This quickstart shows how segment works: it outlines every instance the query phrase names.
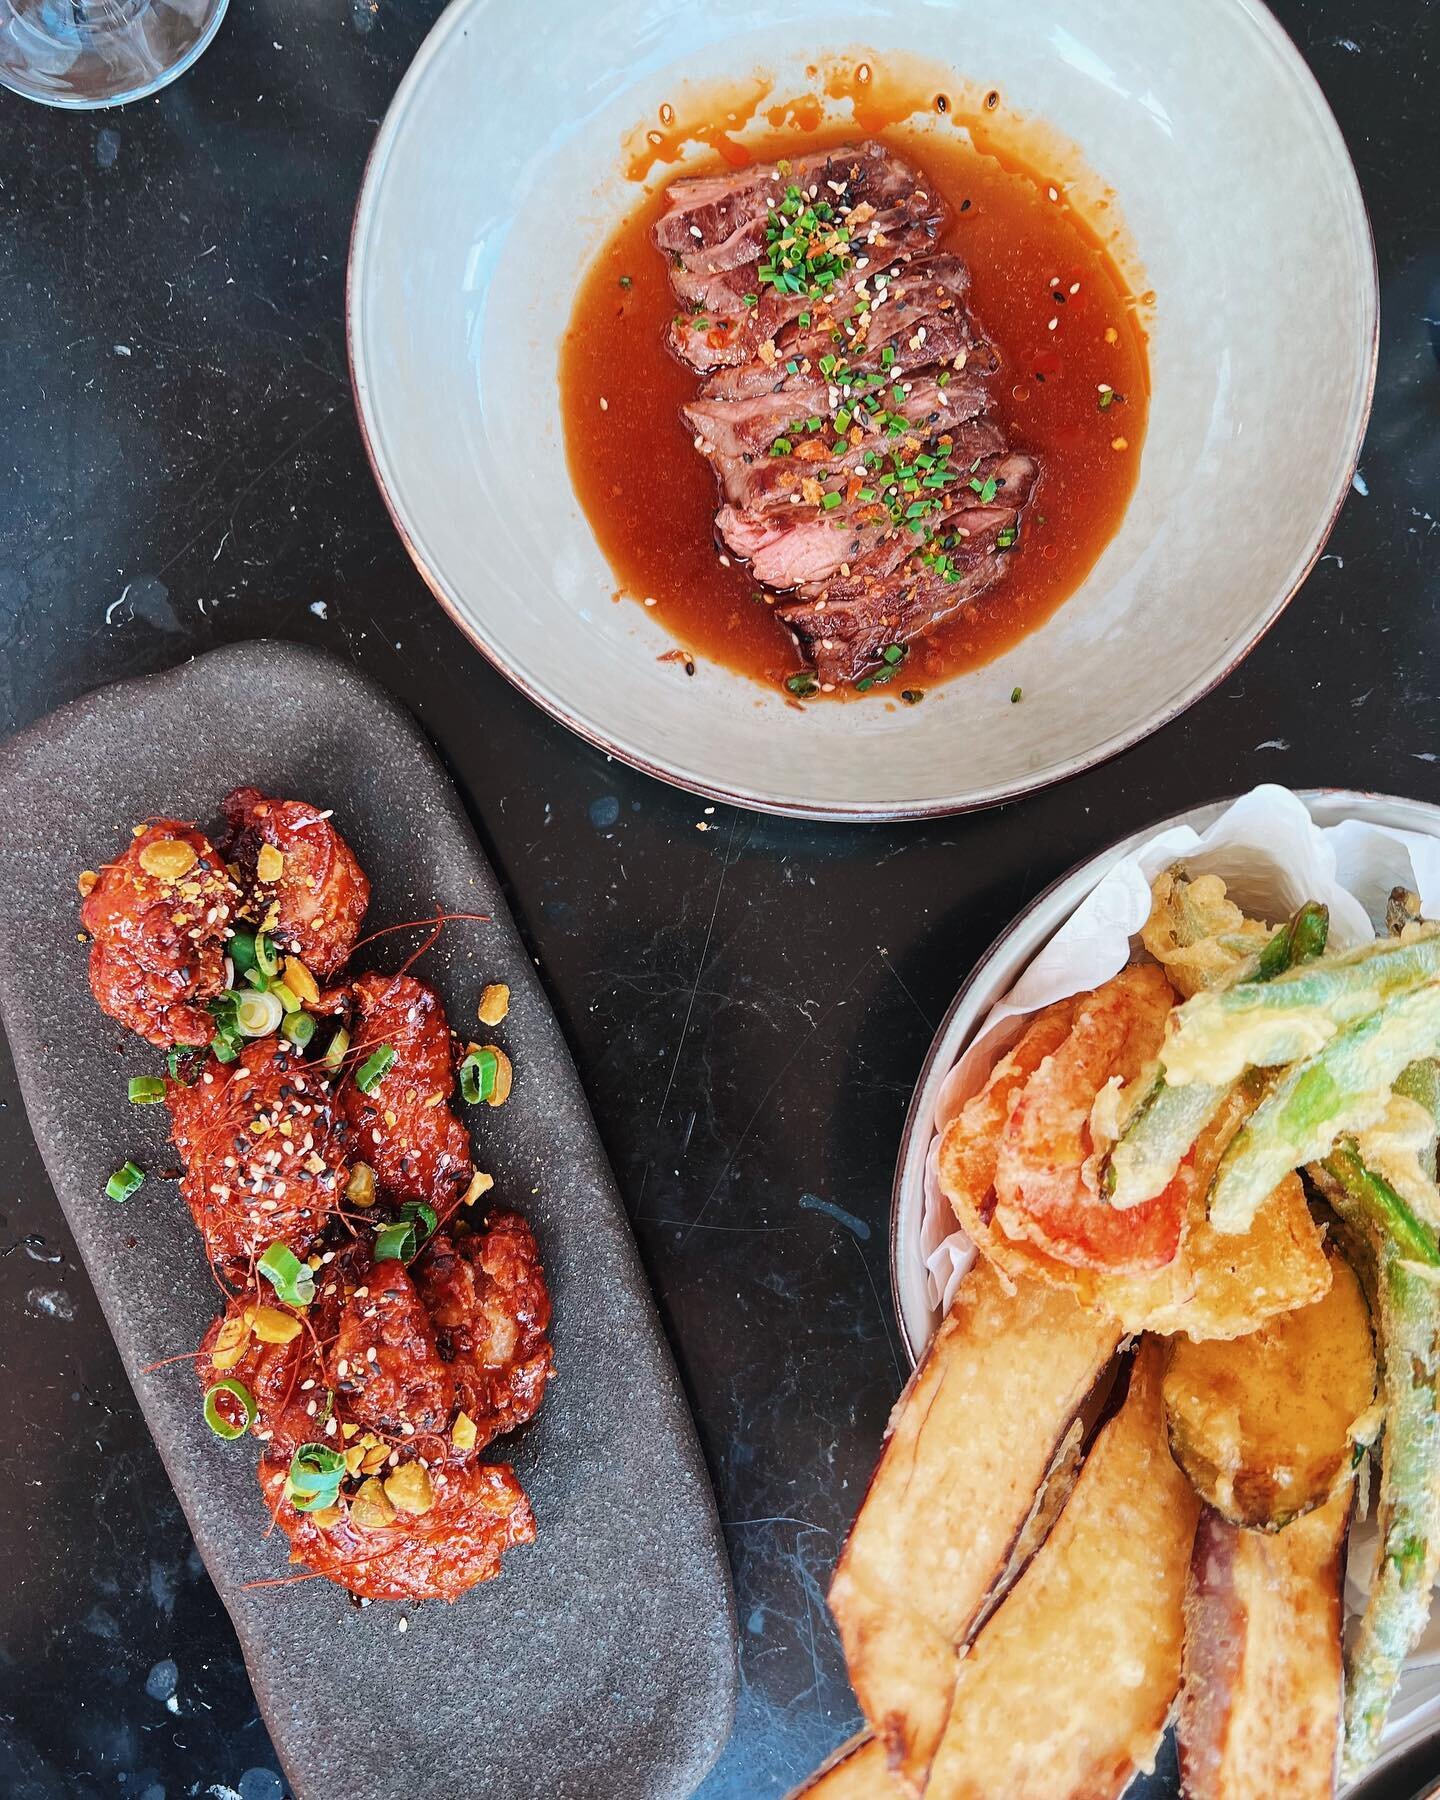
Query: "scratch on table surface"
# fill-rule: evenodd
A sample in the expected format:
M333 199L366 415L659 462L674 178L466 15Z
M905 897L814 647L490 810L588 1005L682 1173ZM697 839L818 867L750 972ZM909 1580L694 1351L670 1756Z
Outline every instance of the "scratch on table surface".
M731 862L731 855L740 820L743 815L738 812L732 815L730 834L723 855L710 916L697 965L678 1044L656 1118L656 1126L661 1123L672 1092L695 1008L696 998L708 955Z
M733 1166L734 1161L775 1092L796 1059L809 1044L821 1025L848 1000L850 995L881 953L878 949L871 951L856 968L835 998L813 1024L808 1034L800 1036L760 1098L746 1123L728 1152L714 1183L681 1241L681 1248L698 1228Z

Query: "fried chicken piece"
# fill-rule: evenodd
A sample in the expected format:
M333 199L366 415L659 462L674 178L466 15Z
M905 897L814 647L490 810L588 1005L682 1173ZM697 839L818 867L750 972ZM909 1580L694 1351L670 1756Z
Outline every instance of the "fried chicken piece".
M374 1052L387 1046L395 1052L394 1063L367 1096L351 1078L341 1087L341 1104L352 1129L355 1156L370 1164L384 1198L397 1204L413 1201L429 1204L442 1224L453 1212L473 1175L468 1132L448 1105L455 1086L454 1045L442 1004L433 989L409 975L386 976L372 973L357 978L352 989L358 1015L353 1031L352 1074Z
M247 1275L252 1259L277 1240L302 1257L311 1250L337 1206L347 1178L346 1129L334 1110L329 1080L276 1037L264 1037L247 1043L234 1063L224 1064L211 1057L192 1087L172 1080L166 1096L172 1115L172 1137L185 1167L180 1189L205 1240L206 1254L215 1265Z
M334 1390L344 1419L393 1438L442 1433L448 1426L455 1396L454 1376L439 1355L432 1320L402 1261L392 1258L375 1262L341 1309L338 1330L326 1356L326 1380Z
M226 988L225 945L241 897L215 848L193 825L162 818L138 828L122 855L102 868L85 897L79 918L91 938L88 980L102 1011L163 1049L209 1044L215 1024L203 1004Z
M355 945L369 900L369 882L352 851L331 822L329 813L303 802L272 799L253 787L234 789L222 803L230 829L226 852L240 869L247 896L247 915L272 933L284 949L297 956L316 977L325 978L342 966Z
M342 1497L335 1507L313 1514L297 1511L285 1494L288 1461L269 1456L260 1464L259 1477L268 1508L291 1542L291 1560L334 1581L357 1596L373 1600L456 1599L472 1587L499 1574L504 1551L534 1541L536 1520L511 1467L473 1462L438 1463L424 1472L422 1487L429 1486L431 1505L421 1514L389 1507L376 1494L367 1514L364 1501L399 1471L369 1478L358 1495ZM362 1524L358 1519L375 1516L375 1507L392 1514L388 1523ZM401 1467L424 1470L414 1462Z
M224 1312L211 1325L202 1341L196 1367L202 1390L227 1377L240 1381L250 1393L257 1412L251 1428L256 1437L271 1444L271 1453L289 1457L300 1444L323 1437L326 1417L337 1411L327 1389L322 1347L334 1340L345 1298L369 1271L368 1254L355 1244L335 1253L315 1272L316 1296L307 1308L283 1305L259 1275L250 1291L232 1296ZM292 1325L296 1328L286 1342L271 1341Z
M495 1213L484 1232L437 1236L415 1266L415 1281L434 1324L439 1351L452 1365L455 1400L476 1428L475 1449L532 1418L539 1410L555 1365L547 1337L551 1308L537 1244L529 1225L515 1213Z

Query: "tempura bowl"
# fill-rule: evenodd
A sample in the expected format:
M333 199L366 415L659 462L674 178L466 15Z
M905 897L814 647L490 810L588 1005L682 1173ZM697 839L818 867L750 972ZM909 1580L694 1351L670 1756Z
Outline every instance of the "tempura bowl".
M422 575L463 632L532 699L598 746L669 781L740 804L817 817L876 819L949 813L1010 798L1075 773L1143 738L1219 682L1275 619L1313 564L1350 486L1369 407L1376 349L1376 280L1368 223L1350 160L1322 95L1292 44L1256 0L1095 0L1058 10L1050 0L969 9L928 0L648 0L551 0L541 15L521 0L454 0L416 57L381 129L356 209L347 318L356 404L381 492ZM924 704L787 704L786 695L702 661L693 678L660 657L675 644L654 612L612 600L616 584L567 479L557 380L558 350L585 263L638 197L622 168L621 142L691 83L771 73L776 95L809 91L820 55L916 56L953 70L957 88L1001 93L1006 116L1047 123L1112 194L1155 300L1149 340L1153 398L1136 491L1120 529L1078 591L1047 623L990 664L931 690Z

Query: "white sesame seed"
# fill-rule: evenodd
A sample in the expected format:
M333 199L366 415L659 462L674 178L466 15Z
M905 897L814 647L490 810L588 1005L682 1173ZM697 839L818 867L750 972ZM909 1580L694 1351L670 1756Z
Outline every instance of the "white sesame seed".
M599 400L599 407L602 412L608 411L608 399L602 395Z
M655 607L657 603L656 599L650 595L644 598L644 605L651 608Z
M1053 202L1058 201L1059 195L1058 191L1054 186L1050 186L1047 190L1048 198Z
M1058 328L1058 317L1052 317L1048 322L1047 329L1052 332Z

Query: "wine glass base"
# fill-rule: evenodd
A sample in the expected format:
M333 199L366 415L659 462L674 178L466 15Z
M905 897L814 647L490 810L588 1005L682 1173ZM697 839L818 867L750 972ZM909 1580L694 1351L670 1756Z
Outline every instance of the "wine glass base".
M56 107L79 109L115 106L147 97L182 75L210 44L225 14L228 0L0 0L0 84L27 98Z

